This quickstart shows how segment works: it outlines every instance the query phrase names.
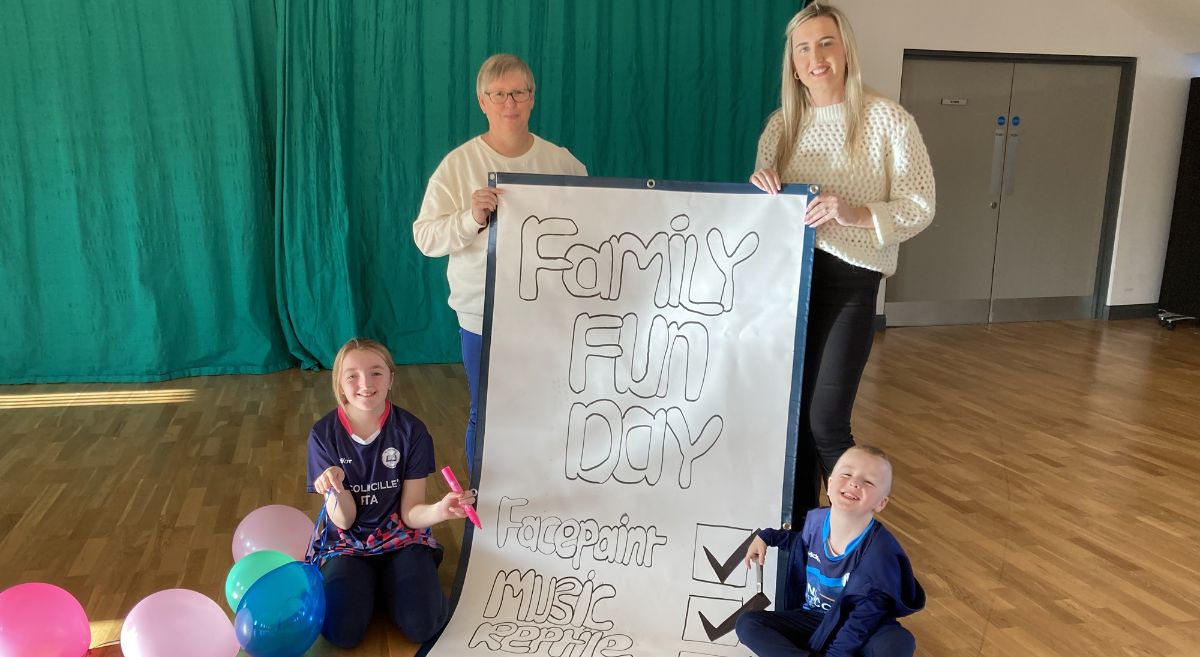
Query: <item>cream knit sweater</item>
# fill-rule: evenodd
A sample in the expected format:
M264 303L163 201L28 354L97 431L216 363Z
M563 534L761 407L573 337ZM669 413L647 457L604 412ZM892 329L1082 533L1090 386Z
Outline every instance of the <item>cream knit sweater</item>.
M896 102L868 94L859 139L859 149L852 160L845 151L844 104L815 108L808 126L802 133L786 170L779 173L782 182L820 184L822 192L833 192L853 205L868 207L872 215L873 229L842 226L831 220L816 229L816 247L854 265L891 275L896 271L898 244L913 237L931 223L935 208L935 187L932 169L924 143L913 117ZM771 116L759 140L756 169L774 166L775 156L782 130L782 115L778 112Z
M422 254L433 257L449 255L447 274L450 289L449 304L457 313L461 328L482 335L488 240L488 230L476 224L471 212L471 196L474 190L488 186L488 172L588 175L586 169L569 151L535 135L533 145L528 152L516 157L505 157L493 149L480 137L476 137L450 152L439 165L430 178L419 214L413 225L414 240Z

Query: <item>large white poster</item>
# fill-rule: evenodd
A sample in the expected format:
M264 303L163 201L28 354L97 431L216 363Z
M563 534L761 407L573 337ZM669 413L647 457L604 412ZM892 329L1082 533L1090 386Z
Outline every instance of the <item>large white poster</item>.
M480 413L481 445L477 481L482 530L473 530L456 610L430 654L440 657L500 653L573 657L748 655L733 631L734 620L746 610L766 608L775 596L774 553L760 585L741 560L756 527L779 526L797 405L812 238L802 221L809 186L771 197L747 185L713 185L626 180L499 174L496 183L503 191L493 232Z

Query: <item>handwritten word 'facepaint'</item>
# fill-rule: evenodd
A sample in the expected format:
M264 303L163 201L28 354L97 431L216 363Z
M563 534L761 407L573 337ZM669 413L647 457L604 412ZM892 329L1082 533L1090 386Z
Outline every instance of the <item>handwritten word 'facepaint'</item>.
M484 647L488 650L527 655L541 654L551 657L632 657L630 650L634 644L632 638L626 635L551 626L547 627L520 625L510 622L492 623L486 622L479 625L468 643L468 648Z
M683 490L691 486L693 462L709 451L722 433L724 420L718 415L711 416L694 440L689 425L681 409L673 407L652 412L635 405L623 413L613 400L601 399L588 404L574 403L570 409L565 462L567 480L582 479L591 483L601 484L613 479L625 484L646 483L654 486L662 476L667 455L671 455L673 464L678 464L677 483ZM674 459L676 451L667 449L668 435L682 457L681 462Z
M550 624L607 631L613 629L613 621L596 619L596 609L602 601L615 597L616 591L612 585L594 583L595 571L590 571L585 581L575 577L547 577L532 570L521 573L516 569L497 573L483 613L484 618L495 619L502 610L508 610L514 620L525 623Z
M751 232L742 236L732 251L728 250L725 235L717 228L710 229L705 236L704 250L695 234L683 234L690 226L690 218L684 213L670 219L671 233L657 232L646 241L631 232L613 235L596 246L576 242L562 249L550 251L552 245L567 242L563 238L579 234L575 222L567 218L529 216L522 225L519 291L521 300L532 301L538 299L539 271L561 271L561 282L568 294L581 298L598 297L605 300L616 300L620 298L629 261L639 271L655 270L654 306L680 308L706 316L715 316L732 311L735 297L734 268L756 252L760 241L757 233ZM713 299L696 298L703 290L719 290ZM702 252L705 256L701 261L704 266L696 268Z
M587 380L586 368L591 358L610 362L613 368L613 384L604 388L623 394L629 392L641 398L666 397L671 383L671 374L682 370L683 396L688 401L698 401L702 392L707 370L710 339L706 326L697 322L669 322L658 314L652 319L644 340L639 340L638 317L632 313L619 317L612 315L592 315L585 313L576 316L573 330L570 361L569 384L574 393L584 393Z
M533 515L517 517L513 512L528 504L528 499L502 496L499 509L499 527L497 531L497 547L503 548L512 537L522 547L528 550L569 560L574 570L579 570L582 557L586 554L595 561L649 567L653 565L654 547L667 544L667 538L659 533L656 527L630 526L628 514L622 514L618 525L601 525L594 519L575 520L571 518L563 519L553 516L544 517Z

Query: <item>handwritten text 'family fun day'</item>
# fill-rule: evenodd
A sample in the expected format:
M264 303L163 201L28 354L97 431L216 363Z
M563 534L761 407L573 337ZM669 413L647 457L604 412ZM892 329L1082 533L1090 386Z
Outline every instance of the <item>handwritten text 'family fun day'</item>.
M574 319L568 385L577 398L568 411L565 470L566 478L594 483L657 484L669 465L669 478L685 489L691 486L693 463L712 448L725 426L721 414L712 414L702 423L689 422L683 407L651 408L639 403L622 408L612 397L630 394L644 401L667 397L669 391L689 403L700 400L710 359L710 336L704 320L732 312L735 304L735 269L758 251L759 237L752 231L732 240L716 227L707 231L703 239L688 231L692 220L684 213L671 218L668 231L659 231L645 239L628 231L591 245L570 240L580 231L573 219L528 217L522 225L519 294L523 301L536 301L543 285L560 285L572 298L619 301L631 277L653 281L653 307L686 311L693 319L672 322L657 312L647 322L632 312L624 315L581 313Z

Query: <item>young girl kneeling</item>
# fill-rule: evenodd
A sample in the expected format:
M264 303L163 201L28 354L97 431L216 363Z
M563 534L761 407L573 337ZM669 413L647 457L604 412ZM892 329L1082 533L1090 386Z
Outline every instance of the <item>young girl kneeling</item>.
M447 621L447 605L436 571L441 552L428 528L445 520L465 517L463 505L475 502L473 492L450 493L434 504L425 503L426 477L436 470L432 440L423 422L387 400L396 369L387 347L371 339L352 339L339 350L333 366L333 388L338 407L316 422L308 437L308 490L325 496L329 521L315 543L320 547L317 557L324 580L327 610L322 633L329 642L344 649L359 644L365 633L378 601L409 640L420 643L433 637Z

